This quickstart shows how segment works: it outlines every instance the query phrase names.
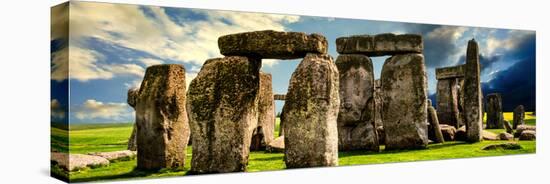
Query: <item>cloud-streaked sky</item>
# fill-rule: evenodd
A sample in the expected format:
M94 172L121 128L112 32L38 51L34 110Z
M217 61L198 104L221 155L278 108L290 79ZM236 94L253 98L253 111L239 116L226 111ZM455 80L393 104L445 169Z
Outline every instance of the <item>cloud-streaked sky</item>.
M523 101L534 108L535 60L535 32L531 31L455 26L448 26L394 22L302 16L251 13L227 11L204 10L87 2L71 2L69 43L62 29L52 29L52 88L68 86L66 72L70 72L70 103L52 92L52 110L55 99L56 108L69 106L71 110L69 117L70 122L78 123L99 122L132 122L134 118L133 109L126 104L126 93L129 88L139 86L147 66L166 63L182 64L186 69L186 79L188 84L196 75L205 60L215 57L222 57L217 46L217 38L223 35L240 32L261 30L296 31L310 33L319 33L325 36L329 42L329 54L336 59L335 39L339 37L359 34L398 33L407 33L422 34L424 41L424 52L429 81L429 94L434 95L436 86L435 68L463 64L467 41L474 38L479 42L482 65L482 81L487 91L503 93L503 102L507 105L506 92L514 91L524 93L524 97L508 104L512 106ZM271 60L263 60L262 71L273 74L273 88L275 93L286 93L289 79L300 60ZM379 78L383 63L387 57L373 57L375 78ZM63 17L51 21L53 27L60 27ZM284 103L276 102L276 108L279 112ZM57 118L69 114L56 111ZM53 8L52 13L60 10ZM516 92L509 96L517 96Z

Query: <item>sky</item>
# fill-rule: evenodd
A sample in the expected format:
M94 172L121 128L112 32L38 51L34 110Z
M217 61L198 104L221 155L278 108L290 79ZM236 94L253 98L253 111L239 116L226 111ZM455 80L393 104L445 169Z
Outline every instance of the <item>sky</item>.
M435 68L453 66L464 63L467 41L473 38L479 43L480 53L482 90L485 94L497 92L502 94L504 110L509 111L521 104L529 110L535 110L535 31L425 24L304 16L193 9L87 2L70 2L70 14L62 13L68 7L59 6L52 8L51 52L52 122L91 123L108 123L133 122L135 114L132 108L126 104L127 90L139 86L147 67L156 64L182 64L186 70L186 79L187 85L196 76L204 62L209 58L222 57L217 46L217 37L240 32L264 30L291 31L322 34L327 38L329 45L329 53L335 60L338 55L335 45L336 38L351 35L389 33L402 34L407 33L423 35L425 61L428 78L428 93L434 102L437 81L435 77ZM263 59L261 71L272 74L274 94L286 94L290 77L301 59L285 60ZM389 57L373 57L374 75L378 80L384 61ZM280 112L284 102L276 101L276 111Z

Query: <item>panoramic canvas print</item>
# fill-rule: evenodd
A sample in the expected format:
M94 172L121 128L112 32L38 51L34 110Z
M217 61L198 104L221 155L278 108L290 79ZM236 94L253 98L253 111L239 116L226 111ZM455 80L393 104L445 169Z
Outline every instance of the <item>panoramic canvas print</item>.
M72 1L51 7L51 175L66 182L106 181L237 172L250 172L448 159L536 153L536 36L535 31L322 17L182 8Z

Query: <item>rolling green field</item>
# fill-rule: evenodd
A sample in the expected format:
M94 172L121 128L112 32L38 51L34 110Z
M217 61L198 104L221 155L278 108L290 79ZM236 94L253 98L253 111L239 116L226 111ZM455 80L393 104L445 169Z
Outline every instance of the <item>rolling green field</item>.
M470 144L462 142L448 142L440 144L429 144L428 149L420 150L388 151L375 152L361 151L339 152L339 166L366 164L372 164L446 159L517 154L536 153L536 141L521 141L517 142L524 148L517 150L497 150L485 151L480 149L487 145L507 141L483 141L479 143ZM106 152L106 151L125 150L128 138L131 133L133 124L126 124L79 125L71 125L71 131L69 138L67 138L67 131L55 128L52 128L52 148L59 151L68 151L72 153ZM185 175L190 166L192 146L188 146L185 169L179 171L163 170L156 172L147 172L134 170L137 160L123 161L112 163L108 166L91 169L91 168L70 172L70 177L72 182L76 182L119 179L128 179L158 177L180 176ZM284 169L283 153L267 153L260 151L256 151L250 153L249 164L246 171L251 172L275 170ZM532 125L536 124L536 118L528 113L526 113L526 123ZM509 113L505 113L505 119L511 121L512 117ZM489 130L496 133L504 132L504 129ZM70 146L66 146L63 141L70 140ZM276 136L278 133L278 127L279 123L277 118Z

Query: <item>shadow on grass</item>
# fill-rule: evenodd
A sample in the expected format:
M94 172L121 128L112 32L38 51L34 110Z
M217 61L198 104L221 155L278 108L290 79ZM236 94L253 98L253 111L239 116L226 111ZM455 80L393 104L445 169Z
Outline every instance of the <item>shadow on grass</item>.
M393 154L410 152L426 150L432 150L455 146L458 145L467 144L469 143L463 142L452 142L444 143L432 144L427 147L429 148L424 149L420 149L400 150L384 150L382 145L379 152L371 151L360 150L352 151L340 151L339 154L339 158L343 158L362 155L372 155L389 154Z
M134 168L131 172L120 174L102 176L85 178L71 179L70 182L85 182L94 181L107 180L111 180L118 179L116 180L125 179L134 179L138 178L147 177L156 174L165 174L178 172L185 171L183 170L164 170L166 169L160 170L141 170ZM187 175L187 172L183 172L181 176Z

